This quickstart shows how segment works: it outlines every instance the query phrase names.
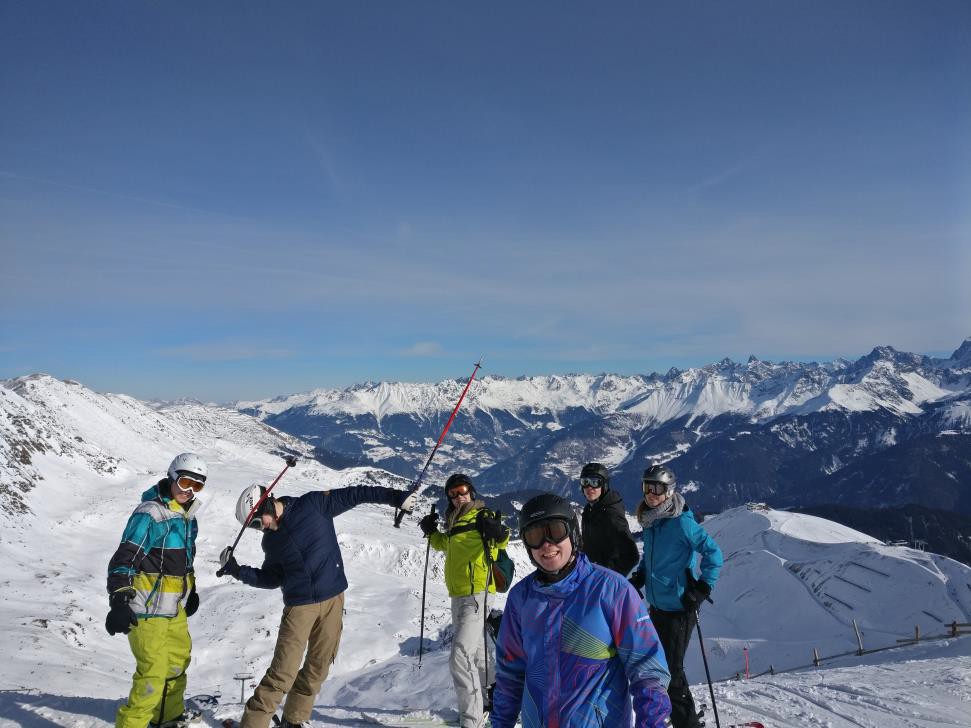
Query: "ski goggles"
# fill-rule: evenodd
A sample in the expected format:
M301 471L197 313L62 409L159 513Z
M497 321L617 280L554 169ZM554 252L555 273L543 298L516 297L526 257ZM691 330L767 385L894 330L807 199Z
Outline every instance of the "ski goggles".
M595 489L603 487L603 481L598 477L595 476L591 477L580 477L580 483L581 489Z
M664 483L656 481L645 481L642 482L642 489L644 494L660 495L664 495L669 489L668 485Z
M522 539L528 548L537 549L541 547L545 541L554 545L558 544L567 538L570 532L569 524L565 520L557 519L550 519L533 524L524 529L522 533Z
M471 486L467 484L461 484L456 486L455 486L447 491L446 495L449 500L461 495L468 495L472 490Z
M271 515L275 516L275 502L273 497L267 496L252 515L247 527L259 530L263 530L262 515Z
M190 490L196 493L202 491L205 485L204 482L198 479L199 476L194 477L187 474L181 474L175 483L182 492L189 492Z

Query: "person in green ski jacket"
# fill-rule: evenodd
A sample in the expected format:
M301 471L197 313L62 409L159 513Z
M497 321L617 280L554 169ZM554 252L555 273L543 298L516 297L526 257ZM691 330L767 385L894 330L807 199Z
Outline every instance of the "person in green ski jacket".
M487 510L484 502L478 499L471 479L466 474L456 473L447 478L445 489L448 505L445 515L445 532L438 531L436 514L429 514L419 523L432 548L445 553L445 580L451 600L451 610L454 635L450 656L450 670L456 692L461 728L480 728L484 722L484 714L490 710L487 674L494 675L494 664L484 646L484 627L487 583L489 593L495 593L495 585L491 583L490 564L497 556L499 550L508 544L509 532L494 513ZM487 560L486 542L490 552Z
M202 502L194 496L203 489L208 473L207 464L195 453L182 453L171 462L166 477L144 492L141 502L129 518L120 544L109 563L107 581L110 608L105 625L109 634L126 634L136 662L133 684L127 702L117 710L115 728L144 728L150 722L157 726L174 725L186 718L184 699L191 648L187 620L199 607L193 565L198 528L195 516Z

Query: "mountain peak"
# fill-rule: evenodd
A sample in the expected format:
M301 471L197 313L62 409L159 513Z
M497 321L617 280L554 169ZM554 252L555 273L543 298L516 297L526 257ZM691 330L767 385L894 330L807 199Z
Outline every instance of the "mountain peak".
M971 337L967 337L963 342L958 349L953 352L950 358L952 362L967 362L971 363Z

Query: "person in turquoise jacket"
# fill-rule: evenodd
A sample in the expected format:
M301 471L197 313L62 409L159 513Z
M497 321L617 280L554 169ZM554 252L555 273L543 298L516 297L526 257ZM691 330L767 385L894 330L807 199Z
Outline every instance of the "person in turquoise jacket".
M630 582L643 592L650 607L649 612L663 646L671 676L668 692L672 705L671 719L674 728L699 728L703 725L695 707L684 670L684 658L697 618L697 610L713 589L723 562L721 550L708 533L696 521L693 514L676 488L676 479L672 470L664 465L654 465L644 472L642 486L644 497L635 514L643 529L643 556L641 565ZM701 555L700 578L694 577L695 554Z
M553 494L542 494L526 502L519 515L520 535L537 570L512 587L505 607L497 643L498 668L491 721L492 728L513 728L521 718L522 728L657 728L669 726L670 702L665 690L670 678L659 641L642 599L621 574L591 563L582 551L580 525L570 503Z
M195 453L182 453L173 460L166 476L147 490L126 524L121 542L109 563L107 581L110 608L105 624L108 634L126 634L137 665L128 699L116 712L116 728L145 728L149 723L164 728L181 724L192 715L185 709L184 700L192 644L187 621L200 606L193 566L198 525L195 517L202 503L196 496L205 486L208 473L207 464Z

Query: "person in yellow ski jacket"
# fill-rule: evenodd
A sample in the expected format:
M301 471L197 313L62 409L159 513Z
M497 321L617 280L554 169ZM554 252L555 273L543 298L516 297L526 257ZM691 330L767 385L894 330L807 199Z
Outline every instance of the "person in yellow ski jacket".
M451 611L454 635L450 655L450 670L456 692L461 728L479 728L483 725L486 713L491 709L487 676L494 676L494 662L489 656L483 641L487 583L490 594L496 591L490 575L490 564L508 543L509 531L493 513L487 510L484 502L478 499L471 479L466 474L456 473L449 477L445 485L448 507L445 514L445 532L438 531L436 514L430 514L421 521L420 526L434 549L445 553L445 580L451 600ZM486 543L490 552L487 560Z

